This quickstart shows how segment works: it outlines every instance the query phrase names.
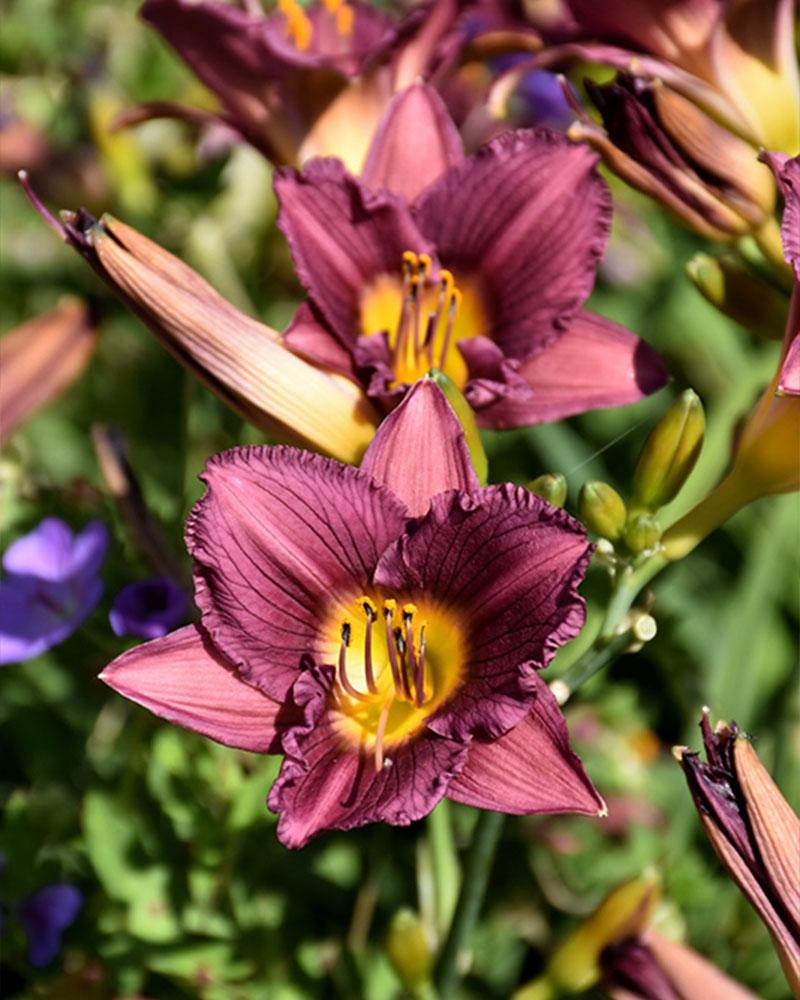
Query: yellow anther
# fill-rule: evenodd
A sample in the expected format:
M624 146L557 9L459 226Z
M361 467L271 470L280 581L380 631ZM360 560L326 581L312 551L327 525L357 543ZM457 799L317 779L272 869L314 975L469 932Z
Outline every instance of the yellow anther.
M451 308L453 309L456 315L460 309L463 297L462 293L459 289L454 287L452 290Z
M403 614L406 616L413 616L417 610L416 606L412 603L408 603L403 606Z
M442 269L440 273L441 284L445 297L448 297L453 291L455 287L455 283L453 275L449 270Z
M364 595L363 595L357 599L356 604L374 616L376 615L376 606L370 598Z
M429 255L425 253L421 253L418 258L418 264L426 279L430 276L431 268L431 259Z
M346 3L343 3L336 11L335 15L336 23L336 27L338 34L344 37L349 37L353 31L355 16L354 8Z
M344 0L323 0L323 4L330 14L335 14L340 7L341 7Z
M384 601L384 612L388 613L389 617L393 617L395 611L397 606L395 599L389 598Z
M298 50L305 51L310 47L313 30L312 24L304 10L297 0L278 0L279 9L286 19L287 25L287 34Z

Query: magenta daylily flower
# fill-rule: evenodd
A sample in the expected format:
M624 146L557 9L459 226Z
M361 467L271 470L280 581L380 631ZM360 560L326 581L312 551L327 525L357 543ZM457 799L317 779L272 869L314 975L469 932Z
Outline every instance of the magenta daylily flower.
M188 520L187 541L195 563L196 598L203 621L126 652L101 674L111 687L166 719L235 747L286 756L268 800L279 816L278 835L285 845L298 848L323 829L347 829L378 820L402 826L427 814L443 796L474 806L519 814L568 811L597 814L604 806L570 747L564 720L552 694L537 673L582 625L585 610L577 591L591 551L582 527L560 510L512 484L479 488L459 426L435 383L423 379L381 426L359 469L288 447L238 447L211 459L203 476L208 490Z
M309 295L285 337L293 350L362 382L371 396L390 409L416 379L433 367L441 368L464 392L483 427L511 428L632 401L660 388L667 378L660 358L641 339L620 326L581 307L594 285L596 267L606 244L611 216L610 194L596 172L597 156L548 129L508 132L466 158L458 134L437 93L418 83L396 97L378 128L360 178L352 177L336 159L312 160L303 171L280 170L274 183L281 208L278 223L287 238L298 274Z
M175 115L200 124L222 121L276 163L301 163L311 155L337 155L358 170L376 122L394 92L453 58L458 52L459 38L448 39L458 10L455 0L437 0L421 5L399 22L371 5L353 0L316 0L307 7L295 0L280 0L277 11L262 14L214 1L146 0L140 15L158 31L221 102L220 115L170 102L157 102L133 108L120 117L127 124L153 117Z

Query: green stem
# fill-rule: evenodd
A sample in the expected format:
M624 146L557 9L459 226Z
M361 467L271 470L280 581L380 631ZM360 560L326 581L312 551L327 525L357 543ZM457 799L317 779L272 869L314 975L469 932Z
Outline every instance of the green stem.
M478 817L466 862L464 876L457 902L454 917L440 956L436 978L439 1000L449 1000L461 979L460 959L474 928L485 894L495 852L505 817L503 813L482 811Z
M450 802L443 798L428 817L427 823L436 898L436 925L438 937L442 938L451 924L458 896L459 874L459 863L453 840Z
M630 644L630 636L627 631L612 641L601 646L593 646L557 680L558 684L558 701L562 704L579 688L593 676L623 653Z

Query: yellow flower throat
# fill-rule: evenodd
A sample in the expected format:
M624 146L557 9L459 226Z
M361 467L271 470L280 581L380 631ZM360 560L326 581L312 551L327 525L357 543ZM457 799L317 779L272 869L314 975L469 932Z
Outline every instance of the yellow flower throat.
M473 284L465 280L457 285L453 273L442 268L438 282L431 280L431 257L407 251L402 254L401 277L383 273L365 290L360 302L360 323L362 333L369 336L387 332L394 380L390 385L412 384L434 367L444 372L461 388L466 384L468 373L467 366L457 346L459 341L480 335L485 327L485 318L480 298Z
M355 613L342 615L340 609L330 617L325 630L329 643L323 653L325 660L337 664L332 696L339 721L340 734L348 745L355 745L373 757L376 773L391 765L390 750L421 730L425 720L449 698L460 682L464 664L462 630L451 614L431 602L398 604L395 598L359 596L352 604Z

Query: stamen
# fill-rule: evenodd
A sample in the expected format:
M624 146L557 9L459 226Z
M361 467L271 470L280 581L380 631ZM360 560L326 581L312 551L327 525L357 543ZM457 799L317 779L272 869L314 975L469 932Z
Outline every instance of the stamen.
M414 646L414 640L412 622L416 607L412 604L406 604L403 608L403 618L405 625L405 645L408 657L407 662L407 675L409 679L414 678L415 686L417 677L418 669ZM419 706L419 691L416 691L415 701ZM409 696L411 696L411 687L409 683Z
M286 19L287 25L287 34L298 50L305 51L310 47L313 30L312 23L302 7L297 0L278 0L279 9Z
M360 701L370 701L369 697L357 691L350 682L347 676L346 669L346 651L350 641L351 633L351 626L349 622L345 621L342 626L341 634L342 640L340 647L338 665L339 680L342 687L349 696L354 699Z
M395 691L398 696L401 694L402 690L400 671L394 645L391 623L396 605L395 599L387 599L384 603L384 615L386 631L386 642Z
M372 624L377 615L375 605L368 597L362 596L359 601L367 617L367 622L365 631L364 650L364 665L366 682L369 690L372 694L377 693L378 689L375 682L372 658Z
M343 37L347 38L352 34L354 25L355 15L354 7L344 3L337 10L335 16L337 32Z
M389 713L392 702L391 696L385 701L378 720L375 739L375 767L376 773L380 773L384 767L383 745Z
M406 656L407 646L401 628L397 627L394 631L394 638L396 647L399 655L400 675L402 682L402 692L405 700L411 702L413 699L409 678L409 664Z
M425 702L424 680L425 658L425 633L426 623L423 622L420 627L420 632L419 651L415 679L416 701L417 707L421 707Z
M448 311L447 324L440 356L440 367L444 372L447 355L452 334L453 327L461 302L461 293L458 289L452 288Z
M427 281L430 276L432 263L431 258L427 253L422 253L418 255L418 265L423 274L424 280Z

